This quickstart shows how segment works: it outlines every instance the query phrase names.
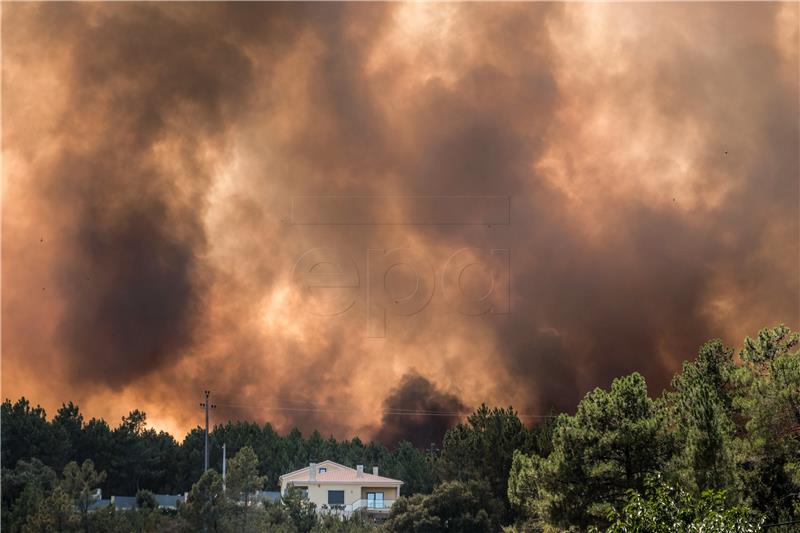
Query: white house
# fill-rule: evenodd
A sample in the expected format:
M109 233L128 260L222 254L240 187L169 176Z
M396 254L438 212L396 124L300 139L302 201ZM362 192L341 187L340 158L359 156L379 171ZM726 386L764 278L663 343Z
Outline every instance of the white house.
M309 501L315 503L319 512L340 512L348 516L356 510L376 515L386 514L399 496L402 481L381 476L378 472L378 467L374 467L371 474L364 472L363 465L358 465L355 469L330 461L324 461L319 463L312 463L307 467L280 476L281 493L285 495L291 486L303 491Z

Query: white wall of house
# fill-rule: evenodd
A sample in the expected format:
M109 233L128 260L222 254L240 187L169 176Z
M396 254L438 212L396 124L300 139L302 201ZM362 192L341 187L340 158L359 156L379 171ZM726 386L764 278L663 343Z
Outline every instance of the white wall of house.
M371 475L363 473L363 467L359 466L353 469L328 461L318 464L314 463L309 467L281 476L281 493L285 494L292 486L305 491L307 499L316 505L317 509L322 510L333 507L343 506L346 513L359 509L386 511L400 495L402 481L380 478L376 467ZM338 480L334 478L339 477L330 475L338 470L345 470L343 477L351 479ZM339 492L342 499L335 499L331 502L331 491ZM316 479L321 475L329 479ZM310 474L312 467L314 474Z
M329 506L328 501L328 491L344 491L344 505L351 505L361 498L360 486L349 484L325 484L323 485L310 485L308 491L308 499L320 508L324 505Z
M321 508L324 505L329 507L329 491L344 491L344 505L351 506L359 500L368 500L368 493L382 493L384 502L389 505L398 498L399 488L387 486L366 486L350 483L327 483L323 484L310 484L307 486L308 496L308 500L316 504L317 508Z

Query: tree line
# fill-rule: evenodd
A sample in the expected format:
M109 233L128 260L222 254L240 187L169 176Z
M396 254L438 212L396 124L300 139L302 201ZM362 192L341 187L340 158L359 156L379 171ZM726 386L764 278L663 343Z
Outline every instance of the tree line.
M281 436L268 424L232 422L215 427L210 439L214 457L224 441L231 453L230 474L234 481L223 492L221 479L215 468L203 473L203 431L195 429L180 443L166 433L147 428L145 414L134 410L113 428L100 419L85 421L76 405L66 403L49 421L43 409L23 399L2 404L3 529L9 531L288 531L385 531L408 532L483 531L740 532L760 531L769 526L769 533L797 531L800 524L800 335L781 325L746 339L739 353L715 339L703 345L673 378L671 389L651 398L643 377L636 373L615 379L608 389L599 388L587 393L573 414L561 413L528 428L511 408L490 408L484 405L445 433L440 452L422 451L403 441L391 450L377 442L324 438L317 432L305 437L297 429ZM406 482L387 522L378 525L358 516L346 521L320 515L297 494L288 494L281 504L262 504L247 500L255 489L275 489L278 476L324 458L350 465L379 466L382 473ZM100 486L106 494L137 494L138 510L83 512L87 490ZM188 501L174 514L154 507L146 492L189 493Z
M49 421L43 408L31 405L28 399L22 398L14 402L7 400L2 404L2 464L4 469L11 468L21 460L36 458L59 473L71 461L82 462L89 458L98 470L107 472L105 479L100 485L104 494L132 495L142 488L158 493L181 494L189 490L203 473L204 430L198 427L190 431L181 443L166 432L148 428L146 414L137 410L131 412L113 429L105 420L93 418L86 421L77 406L71 402L62 406ZM260 458L259 471L265 478L266 488L277 489L279 476L307 465L312 461L328 459L348 465L361 464L379 467L385 474L406 480L406 487L409 492L431 491L435 478L429 464L430 456L404 441L391 450L377 442L363 443L360 439L338 440L333 437L324 438L316 431L305 437L297 428L284 435L278 434L269 423L264 424L242 421L231 421L213 428L209 435L211 463L218 471L221 467L222 443L226 444L228 452L232 455L245 445L251 446Z

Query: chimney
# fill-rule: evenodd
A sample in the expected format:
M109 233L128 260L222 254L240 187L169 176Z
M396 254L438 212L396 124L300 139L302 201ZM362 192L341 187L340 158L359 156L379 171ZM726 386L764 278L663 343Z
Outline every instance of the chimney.
M377 466L373 466L373 472L372 472L374 476L378 476L379 474L379 467Z
M359 478L363 478L364 474L364 466L362 465L357 465L357 473L356 477Z
M309 464L309 480L313 482L314 481L316 481L317 468L317 464L313 462Z

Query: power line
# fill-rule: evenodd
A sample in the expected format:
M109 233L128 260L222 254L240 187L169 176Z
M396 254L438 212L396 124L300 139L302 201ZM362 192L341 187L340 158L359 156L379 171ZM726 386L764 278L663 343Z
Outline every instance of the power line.
M272 396L269 400L280 402L305 406L314 407L318 406L318 404L312 401L308 400L299 400L299 399L281 396ZM237 396L233 394L215 394L218 398L222 397L224 402L226 398L231 398L231 401L236 401Z
M422 410L394 408L372 410L352 408L330 408L318 406L308 407L299 407L280 405L273 405L245 403L217 403L218 407L240 408L278 411L301 412L355 413L375 413L392 416L431 416L460 417L472 414L471 412L455 411L444 411ZM542 419L555 418L559 415L523 414L517 413L518 418L538 418Z

